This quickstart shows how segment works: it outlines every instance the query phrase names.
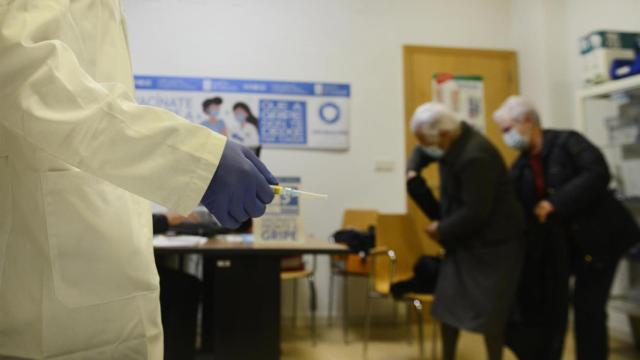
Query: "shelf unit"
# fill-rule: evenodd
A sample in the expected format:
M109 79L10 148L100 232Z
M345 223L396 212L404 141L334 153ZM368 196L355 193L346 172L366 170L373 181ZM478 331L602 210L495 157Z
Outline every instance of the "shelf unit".
M617 80L610 81L605 83L578 90L576 97L576 115L574 125L574 129L581 131L585 130L584 102L591 98L606 98L617 93L634 91L635 90L640 91L640 74Z
M578 91L578 95L580 98L605 97L613 93L631 90L635 89L640 88L640 75L635 75L630 77L629 77L618 80L610 81L605 83L582 89Z
M640 75L635 75L630 77L601 84L578 90L576 94L576 113L574 121L574 129L581 132L586 132L586 122L585 105L586 101L598 99L604 100L610 98L614 95L622 93L640 93ZM609 308L622 314L626 314L631 328L631 337L635 338L636 344L640 350L640 305L638 302L637 296L629 293L613 294ZM625 276L632 286L640 280L636 278L638 264L629 263L629 273ZM640 200L636 198L626 199L627 206L636 207L640 204Z

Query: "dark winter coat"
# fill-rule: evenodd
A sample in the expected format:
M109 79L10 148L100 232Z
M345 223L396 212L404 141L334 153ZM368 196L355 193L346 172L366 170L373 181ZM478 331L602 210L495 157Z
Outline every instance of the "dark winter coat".
M542 160L544 169L547 198L556 209L551 218L564 226L572 243L572 252L584 262L604 262L616 259L632 245L640 240L640 231L634 219L621 202L617 200L609 189L610 175L607 164L600 150L579 133L572 131L544 130ZM537 202L533 177L527 153L522 153L512 166L511 175L515 185L518 197L524 208L529 224L535 222L532 211Z
M462 132L439 162L441 182L441 201L437 201L421 177L414 178L408 182L408 189L411 196L432 220L439 220L440 242L447 251L441 266L432 313L441 321L459 328L483 333L502 329L514 298L523 254L523 222L521 208L517 202L505 163L495 147L482 135L463 122ZM409 160L409 169L418 171L433 161L418 146Z

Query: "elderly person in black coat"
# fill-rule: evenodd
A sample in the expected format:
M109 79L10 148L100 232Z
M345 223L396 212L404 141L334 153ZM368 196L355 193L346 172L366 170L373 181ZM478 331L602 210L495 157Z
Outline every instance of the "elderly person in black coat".
M522 152L513 165L511 171L519 201L525 210L526 226L526 252L524 269L518 295L516 316L510 325L508 342L520 359L560 359L566 330L568 299L573 298L577 360L605 360L608 356L606 304L617 264L622 254L639 240L639 231L634 219L608 188L610 176L607 164L601 152L583 136L573 131L543 130L536 111L530 102L520 96L511 96L494 115L494 119L503 130L505 144ZM574 294L570 298L568 288L570 273L575 277Z
M407 182L409 194L432 221L427 232L443 246L446 252L440 270L432 313L442 324L444 359L454 359L459 328L484 334L489 360L502 359L503 331L515 294L523 253L523 220L504 161L494 146L483 136L467 124L460 121L441 104L427 103L417 109L411 122L411 128L420 144L414 150L408 163ZM420 174L422 168L436 162L440 165L441 195L439 203Z

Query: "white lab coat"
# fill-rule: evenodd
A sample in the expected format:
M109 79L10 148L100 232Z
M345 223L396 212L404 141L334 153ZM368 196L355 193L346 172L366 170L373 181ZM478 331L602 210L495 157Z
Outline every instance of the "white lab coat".
M124 21L119 0L0 0L0 358L61 359L162 359L162 335L158 294L158 280L153 257L149 199L185 214L196 207L218 164L226 139L201 126L194 125L163 109L136 105L134 100L131 68Z

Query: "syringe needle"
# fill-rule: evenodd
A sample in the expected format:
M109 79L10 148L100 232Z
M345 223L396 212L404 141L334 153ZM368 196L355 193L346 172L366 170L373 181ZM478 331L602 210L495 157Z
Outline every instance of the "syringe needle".
M274 194L279 195L289 195L299 197L304 197L320 199L327 199L328 195L324 194L320 194L309 192L294 189L277 185L271 185L271 187L274 191Z

